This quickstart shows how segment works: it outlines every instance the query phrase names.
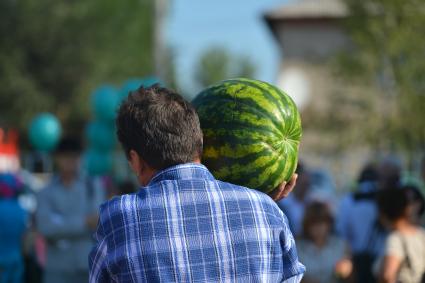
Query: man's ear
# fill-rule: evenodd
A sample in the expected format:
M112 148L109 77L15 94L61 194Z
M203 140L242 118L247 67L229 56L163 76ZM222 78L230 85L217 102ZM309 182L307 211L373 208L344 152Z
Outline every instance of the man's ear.
M141 185L146 186L150 181L157 171L151 168L135 150L130 150L129 155L129 164L133 171L136 175L138 180Z
M134 173L138 176L140 175L143 169L142 167L143 167L140 156L139 155L135 150L130 150L129 155L129 159L128 161L130 166Z

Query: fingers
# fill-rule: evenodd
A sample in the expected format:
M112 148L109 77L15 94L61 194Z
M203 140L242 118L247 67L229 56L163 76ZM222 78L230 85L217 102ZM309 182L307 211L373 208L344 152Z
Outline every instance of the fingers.
M282 182L280 186L279 187L278 193L276 197L275 201L279 201L283 198L285 197L285 188L287 184L286 182Z
M293 188L295 186L297 178L298 178L298 174L294 173L289 183L289 186L290 184Z
M269 194L274 201L279 201L282 199L287 197L294 188L296 183L297 177L298 179L298 174L294 174L288 183L284 181L274 190Z
M269 195L274 201L279 201L284 190L286 183L287 182L283 182L275 189L271 192L270 191Z

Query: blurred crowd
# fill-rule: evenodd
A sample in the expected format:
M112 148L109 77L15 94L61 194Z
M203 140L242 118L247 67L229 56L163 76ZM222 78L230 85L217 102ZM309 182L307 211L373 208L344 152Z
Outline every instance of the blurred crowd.
M422 162L421 177L414 182L402 177L403 169L396 158L387 158L364 165L350 193L339 195L329 175L301 163L297 167L298 179L296 187L290 196L277 203L287 217L296 240L299 259L308 268L302 282L313 283L354 282L364 283L375 282L419 282L425 270L425 237L423 212L424 208L425 158ZM55 283L68 282L86 282L88 277L87 256L93 245L92 236L98 221L98 208L101 203L115 195L133 193L137 187L130 181L117 183L111 177L90 177L78 168L83 145L76 139L64 137L53 154L56 171L42 189L36 193L31 188L31 182L20 173L0 173L0 283L37 282ZM30 210L21 196L35 195L37 207Z
M314 171L301 164L297 168L299 176L295 190L288 198L280 201L279 205L288 218L293 233L296 238L298 254L301 262L305 264L307 271L302 282L313 283L354 282L362 283L383 282L424 282L425 264L425 249L424 210L425 158L422 160L420 178L403 178L403 169L396 158L385 158L377 162L366 164L359 174L355 184L350 192L337 198L332 193L332 183L327 186L316 186L314 179Z
M98 221L98 209L101 203L116 195L126 194L134 192L136 187L131 181L116 182L109 176L91 177L80 170L80 159L83 148L81 143L78 139L67 137L60 141L53 155L56 169L38 192L34 189L35 178L28 178L28 174L24 171L15 173L0 173L0 283L35 283L88 282L88 255L93 245L92 235L96 228Z

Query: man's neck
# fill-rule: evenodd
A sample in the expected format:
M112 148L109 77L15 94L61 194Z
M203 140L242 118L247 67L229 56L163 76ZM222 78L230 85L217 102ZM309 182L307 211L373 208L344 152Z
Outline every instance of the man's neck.
M147 186L155 175L162 170L153 169L152 167L146 167L143 172L143 174L141 174L138 176L139 182L142 186ZM201 160L199 158L195 158L194 160L189 163L201 164Z

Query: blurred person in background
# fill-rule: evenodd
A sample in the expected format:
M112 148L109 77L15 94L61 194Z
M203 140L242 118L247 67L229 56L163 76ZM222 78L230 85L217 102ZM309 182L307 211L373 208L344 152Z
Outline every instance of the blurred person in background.
M23 278L24 266L22 254L23 239L27 228L27 213L21 206L18 201L18 195L23 189L23 184L14 174L8 173L0 173L0 283L21 283Z
M305 265L307 271L302 282L309 283L327 283L340 282L348 278L351 274L352 270L352 266L348 251L347 246L344 240L332 235L334 221L330 209L326 203L315 201L307 205L302 225L302 235L297 242L297 246L299 258Z
M81 176L79 169L79 163L82 146L78 139L66 137L59 142L54 156L58 171L53 177L48 186L39 193L37 198L38 206L36 214L36 224L39 231L47 241L47 256L43 282L48 283L72 283L88 281L88 272L87 257L93 244L92 234L96 228L98 217L98 207L105 199L104 191L90 178Z
M386 240L383 252L381 256L377 261L375 268L380 283L394 283L398 282L405 283L418 283L425 282L425 230L415 223L418 217L418 213L423 213L423 200L418 200L416 193L417 189L410 186L398 189L388 190L378 195L378 205L381 219L391 232ZM418 202L422 201L422 210L418 210Z
M405 188L409 203L408 216L412 224L420 226L422 224L421 221L423 214L424 216L425 206L425 200L423 195L418 186L408 184L410 185L403 185L403 190Z
M381 224L378 217L378 210L376 200L377 192L397 187L400 183L401 167L397 159L388 157L382 160L376 167L374 164L367 164L362 170L358 179L357 190L353 193L351 193L341 200L337 216L337 231L349 244L352 254L355 282L362 283L374 283L375 279L372 270L373 263L382 250L387 231Z
M304 213L305 207L307 203L308 199L308 195L310 191L311 187L311 179L310 172L305 168L304 164L300 162L297 167L296 172L298 175L296 186L293 192L286 198L278 202L278 205L287 217L289 222L290 228L292 232L296 237L300 235L302 230L302 224Z

